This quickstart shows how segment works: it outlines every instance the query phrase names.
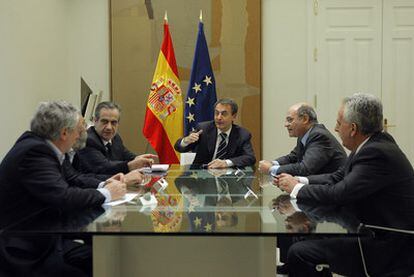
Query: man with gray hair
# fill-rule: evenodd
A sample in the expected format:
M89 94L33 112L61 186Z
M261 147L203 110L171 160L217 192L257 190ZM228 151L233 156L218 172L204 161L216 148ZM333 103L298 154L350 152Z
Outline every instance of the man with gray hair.
M414 229L414 172L412 166L391 135L382 131L383 110L380 100L376 96L365 94L354 94L353 96L345 98L338 112L336 128L343 144L351 153L344 166L334 173L295 178L288 174L281 174L272 182L282 190L286 192L299 204L307 202L320 205L348 205L355 211L358 218L363 224L378 225L388 228ZM337 238L333 239L305 241L294 244L289 251L288 259L289 267L289 276L319 276L315 271L315 264L328 264L331 270L342 275L358 276L363 274L364 270L362 266L356 238ZM378 232L374 238L363 238L365 260L372 276L383 276L392 264L391 261L401 261L405 259L412 259L414 248L413 240L402 240L386 232Z
M263 173L269 173L275 176L282 173L288 173L294 175L308 176L314 174L330 173L335 171L345 163L346 155L340 144L332 134L322 124L318 124L317 116L315 110L309 105L305 103L297 103L290 107L287 113L285 125L288 131L290 137L297 137L297 145L289 154L278 158L273 161L269 161L263 160L259 162L259 171Z
M28 215L39 209L46 207L55 207L66 210L81 209L101 205L105 202L122 198L126 192L126 186L123 182L121 174L101 183L100 188L81 188L75 183L67 179L63 172L63 165L65 154L70 150L81 134L85 130L84 121L78 110L72 105L63 101L45 102L40 104L31 122L31 131L25 131L0 164L0 211L1 225L8 225L17 219Z

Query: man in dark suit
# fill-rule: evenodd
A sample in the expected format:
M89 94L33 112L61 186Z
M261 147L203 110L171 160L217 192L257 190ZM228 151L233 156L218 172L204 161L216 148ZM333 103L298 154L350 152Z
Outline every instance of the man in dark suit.
M102 174L81 172L79 157L77 152L85 148L88 136L85 129L80 135L78 139L75 143L70 151L65 155L65 159L62 165L63 169L62 171L65 177L69 183L73 183L80 187L93 188L97 188L101 182L113 177L112 175L108 174ZM140 184L143 182L144 178L143 174L137 170L133 170L123 176L123 180L125 184L130 185Z
M394 228L414 229L413 213L414 209L414 171L407 158L390 135L382 131L382 105L379 99L371 95L361 94L356 94L351 97L345 98L338 112L336 130L341 138L343 145L351 151L344 167L333 173L299 178L286 174L278 175L274 182L280 189L287 192L300 203L308 201L321 204L352 205L358 218L362 223ZM363 272L356 239L334 239L330 240L300 242L292 246L289 252L289 276L317 276L314 270L314 264L328 264L333 271L347 275L346 269L353 268ZM414 249L414 245L384 233L379 233L374 240L364 240L365 244L367 265L372 275L380 275L385 273L396 254L403 257Z
M263 160L259 162L259 171L263 173L271 173L274 177L278 174L285 173L296 175L306 176L314 174L330 173L336 171L339 167L343 165L346 159L346 153L335 137L322 124L318 124L317 115L314 109L309 105L305 103L297 103L289 108L287 113L285 125L288 131L290 137L297 137L297 144L290 154L280 157L272 161ZM287 245L291 238L285 237L278 238L278 244L281 254L281 262L286 264L282 267L278 266L278 273L283 274L287 273L287 261L283 258L287 256Z
M270 173L275 176L282 173L288 173L294 175L306 176L314 174L330 173L336 171L346 161L346 155L341 145L331 133L322 124L318 124L317 115L313 108L307 104L303 103L298 103L289 108L286 119L285 126L287 129L290 137L297 137L297 144L290 154L283 156L272 161L263 160L259 162L259 170L264 173Z
M121 138L117 133L119 125L121 108L116 103L110 102L102 102L95 108L94 119L94 125L88 129L88 138L85 148L78 152L80 161L80 167L83 172L90 172L104 174L116 174L120 172L127 173L130 171L151 165L157 156L150 154L146 154L138 156L131 152L125 147Z
M64 172L64 165L65 155L78 139L81 133L85 131L84 121L78 110L72 105L62 101L56 102L45 102L40 104L31 122L31 130L23 134L4 158L0 165L0 229L5 227L31 215L37 211L47 208L56 208L67 211L80 210L101 205L105 202L118 199L124 196L126 192L126 186L123 182L121 174L104 182L97 188L87 188L82 178L67 178ZM36 238L11 238L16 242L13 254L18 254L13 260L22 263L26 263L27 255L40 248L42 254L37 257L47 256L50 249L47 245L50 241L54 247L68 241L58 239L56 245L53 238L46 238L40 242ZM65 251L81 253L81 246L74 245L70 241L68 248L64 247L59 253L66 254ZM80 254L79 258L85 261L84 265L91 265L91 256ZM50 272L58 272L54 265L41 269ZM4 256L0 252L0 262ZM40 259L35 266L40 266ZM4 258L11 257L7 254Z
M177 140L174 147L179 152L184 152L195 151L196 155L193 164L198 165L206 165L211 169L217 168L238 167L250 166L254 164L256 160L251 143L251 135L249 131L244 128L233 123L237 116L238 106L232 99L221 99L215 103L215 110L214 121L203 122L198 125L198 131Z

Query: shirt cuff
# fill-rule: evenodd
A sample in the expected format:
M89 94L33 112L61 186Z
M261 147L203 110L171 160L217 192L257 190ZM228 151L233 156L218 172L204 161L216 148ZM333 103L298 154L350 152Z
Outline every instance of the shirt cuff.
M104 187L106 182L104 181L103 181L99 183L97 188L99 189Z
M182 147L186 147L190 144L189 143L185 143L184 140L184 139L185 138L181 139L180 146Z
M234 165L232 161L228 159L226 160L225 161L228 167L232 167Z
M104 188L98 188L97 190L104 195L105 199L105 200L104 204L105 203L111 202L112 198L111 200L111 195L108 189Z
M297 195L300 189L304 186L306 185L302 183L297 183L299 184L296 184L292 191L290 195L292 197L290 198L297 199Z
M280 165L278 161L275 160L271 162L273 165Z
M309 184L309 179L305 177L301 176L296 176L298 179L300 184L301 183L307 185Z
M280 167L280 165L272 165L274 166L270 167L269 172L272 176L276 176L278 174L277 172Z
M290 202L295 211L299 212L303 211L298 207L297 203L297 199L290 199Z

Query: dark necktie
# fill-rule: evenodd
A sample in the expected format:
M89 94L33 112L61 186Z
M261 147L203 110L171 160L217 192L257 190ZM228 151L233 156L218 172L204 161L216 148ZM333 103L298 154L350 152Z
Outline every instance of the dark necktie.
M64 174L65 176L70 170L71 166L72 166L70 161L69 154L66 153L65 156L64 160L62 164L62 171Z
M218 147L216 155L216 159L221 159L226 155L227 151L227 145L226 141L227 135L226 133L220 133L220 136L221 140Z
M110 160L112 157L112 147L111 143L108 143L105 145L107 156Z
M305 146L302 142L301 140L299 143L299 147L297 155L297 159L299 162L302 161L305 150Z

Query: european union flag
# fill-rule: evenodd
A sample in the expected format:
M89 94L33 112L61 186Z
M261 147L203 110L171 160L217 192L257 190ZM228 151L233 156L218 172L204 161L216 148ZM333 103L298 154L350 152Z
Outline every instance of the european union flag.
M214 75L212 69L207 45L203 28L203 23L200 21L195 51L191 74L185 107L184 116L184 135L187 136L192 130L193 132L199 122L214 120L214 105L217 100Z

